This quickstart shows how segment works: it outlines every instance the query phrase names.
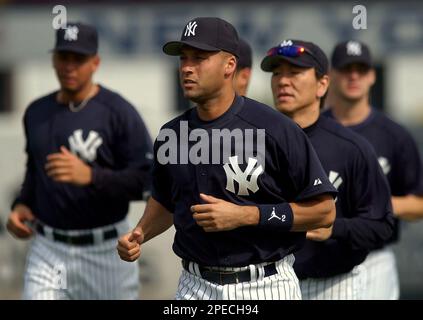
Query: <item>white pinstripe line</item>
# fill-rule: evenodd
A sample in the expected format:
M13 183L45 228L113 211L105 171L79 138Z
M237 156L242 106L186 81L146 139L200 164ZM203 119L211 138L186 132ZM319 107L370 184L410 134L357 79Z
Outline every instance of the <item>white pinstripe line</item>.
M226 292L227 300L232 300L233 296L232 293L234 291L230 289L233 289L234 285L230 284L223 286L223 290Z
M192 290L192 294L191 299L198 300L199 296L199 293L198 293L200 289L201 283L200 279L197 279L197 277L194 277L194 285L191 290Z
M252 300L253 300L252 295L252 286L251 282L248 283L249 287L249 299Z
M329 299L332 300L334 299L334 280L333 278L329 278L330 284L330 292Z
M187 300L195 300L195 298L194 298L196 293L194 289L197 285L198 283L197 279L195 275L191 275L192 283L192 284L188 291L191 294L189 299Z
M185 294L188 292L188 286L190 283L191 278L190 277L190 273L187 271L186 270L183 274L183 281L181 291L181 298L184 300L186 300Z
M290 299L292 299L295 297L297 297L297 299L301 299L301 295L299 287L299 281L292 266L294 265L295 259L294 254L293 256L292 254L287 257L288 262L288 266L287 267L290 277L290 282L293 288L293 292Z
M213 288L211 298L211 300L218 300L222 299L221 295L219 295L218 286L219 285L213 285L212 288Z
M203 300L204 300L205 295L207 287L202 280L198 280L200 281L200 286L199 291L203 292L202 293L202 297L198 299ZM204 286L204 289L201 288Z
M186 300L185 296L188 292L189 288L189 286L191 283L191 277L189 272L185 271L184 274L184 278L186 278L186 280L184 281L182 289L181 291L181 296L182 296L184 300ZM183 291L182 290L184 290L185 290L185 293L182 293Z
M311 300L312 300L314 296L315 296L317 291L316 289L316 285L314 281L314 279L308 279L309 283L310 290L309 290L308 294L308 298L306 299Z
M207 299L210 300L212 296L213 290L211 285L207 285L207 282L205 282L205 284L207 288L208 290L209 288L210 293L207 294Z
M285 281L286 272L284 264L281 264L281 266L283 273L282 271L283 276L283 280L282 282L284 293L284 300L287 300L288 295L287 294L286 288Z
M188 286L187 287L187 291L185 295L186 295L186 300L191 300L193 296L193 289L196 284L195 278L194 275L190 274L189 273L190 282ZM188 296L189 294L189 298Z

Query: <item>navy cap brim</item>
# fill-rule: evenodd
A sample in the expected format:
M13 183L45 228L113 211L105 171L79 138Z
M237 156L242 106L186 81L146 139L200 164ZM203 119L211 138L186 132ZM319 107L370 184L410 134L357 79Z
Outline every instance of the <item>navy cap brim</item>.
M364 65L370 68L372 67L372 64L367 60L362 57L356 56L351 56L347 58L346 58L341 61L337 63L332 65L332 67L336 69L340 69L355 63Z
M88 55L93 55L97 54L97 52L84 48L78 48L74 46L71 45L67 46L63 45L54 48L49 51L52 52L63 52L63 51L67 52L71 52L79 54Z
M262 60L261 65L261 69L264 71L268 72L272 72L274 68L278 66L283 61L285 61L297 66L308 68L316 67L315 66L314 62L309 62L302 60L298 58L281 56L282 55L276 55L274 56L267 56Z
M169 55L174 56L178 56L181 54L181 50L184 45L192 47L198 49L212 52L221 51L221 49L205 44L193 41L173 41L166 43L163 47L163 52Z

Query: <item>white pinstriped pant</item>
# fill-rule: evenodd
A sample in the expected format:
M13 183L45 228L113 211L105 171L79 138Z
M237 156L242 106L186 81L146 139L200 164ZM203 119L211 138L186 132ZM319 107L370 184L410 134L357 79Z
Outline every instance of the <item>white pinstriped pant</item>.
M62 300L75 299L79 300L104 299L137 299L139 287L138 267L136 263L128 263L121 260L116 251L117 238L111 239L94 245L82 246L70 245L52 240L49 236L36 234L30 246L26 264L24 282L23 299L40 300ZM129 228L127 220L115 224L119 235L125 233ZM107 227L91 229L96 234L101 234L101 230ZM71 231L72 234L83 234L85 231Z
M197 263L189 262L190 273L183 268L175 298L177 300L301 300L301 294L298 280L292 267L295 257L291 254L276 262L277 273L267 277L263 277L264 273L264 266L269 263L265 263L238 268L219 268L219 270L232 271L240 271L250 269L251 275L251 281L234 284L220 285L205 280L201 277Z
M366 289L367 269L361 265L357 265L350 272L326 278L309 278L300 280L300 284L303 300L360 300L364 299Z
M365 295L366 300L399 300L399 283L395 255L390 247L370 252L366 259L362 264L366 268L368 273L367 288Z

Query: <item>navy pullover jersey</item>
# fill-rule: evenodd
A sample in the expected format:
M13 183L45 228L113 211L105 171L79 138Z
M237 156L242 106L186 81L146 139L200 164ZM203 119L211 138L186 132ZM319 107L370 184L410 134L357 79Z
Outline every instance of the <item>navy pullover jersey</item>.
M66 104L61 104L56 101L57 91L35 101L28 107L24 116L24 124L26 139L27 167L25 178L20 194L14 203L22 203L28 205L39 220L53 227L63 229L87 229L111 224L123 219L127 215L129 200L143 199L143 192L150 188L152 163L152 144L151 139L141 118L133 106L117 94L101 86L99 91L80 112L71 112ZM64 146L92 167L93 180L91 185L81 187L70 184L54 182L45 172L46 156L60 151L60 146Z
M330 180L338 190L338 195L336 201L336 219L334 223L332 236L324 242L307 240L305 246L295 254L296 260L294 266L297 276L301 279L310 277L311 278L328 277L347 272L364 260L370 250L379 247L392 236L394 222L390 200L390 191L389 186L378 163L374 150L368 142L357 134L326 117L320 116L317 122L304 129L312 144Z
M182 115L166 124L161 130L154 147L155 156L152 197L173 213L176 232L173 247L174 252L180 257L207 266L244 266L250 264L275 261L296 250L304 243L305 232L282 232L247 226L228 231L206 233L194 220L189 207L201 203L199 193L204 193L239 205L272 204L302 200L325 193L336 194L336 190L329 181L307 137L294 122L267 106L247 98L237 96L229 109L220 117L212 121L206 122L199 119L195 108L189 110Z
M380 165L388 180L391 190L392 196L404 196L408 194L423 195L423 174L422 165L418 149L414 140L407 130L387 117L384 113L372 108L370 114L367 119L360 124L347 127L366 138L375 149ZM399 220L395 219L396 223L393 238L389 241L393 242L397 241L399 237ZM324 114L333 118L332 110L327 110Z

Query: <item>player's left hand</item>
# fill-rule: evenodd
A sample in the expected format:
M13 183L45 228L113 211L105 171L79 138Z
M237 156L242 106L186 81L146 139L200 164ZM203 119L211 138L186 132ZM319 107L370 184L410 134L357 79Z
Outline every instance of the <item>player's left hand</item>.
M312 230L307 231L306 236L306 237L308 240L317 241L324 241L330 238L331 234L332 236L333 225L332 225L328 228L320 228Z
M49 154L47 157L47 162L45 168L47 175L57 182L70 183L79 186L84 186L89 185L92 181L92 170L90 166L89 166L78 157L72 153L65 147L61 146L60 148L61 152L57 153Z
M244 206L239 206L227 201L213 197L214 196L207 195L200 193L200 198L207 203L205 204L199 204L191 206L191 210L193 213L193 217L197 224L203 228L207 232L227 231L246 225L250 225L257 224L259 216L258 210L256 207Z

